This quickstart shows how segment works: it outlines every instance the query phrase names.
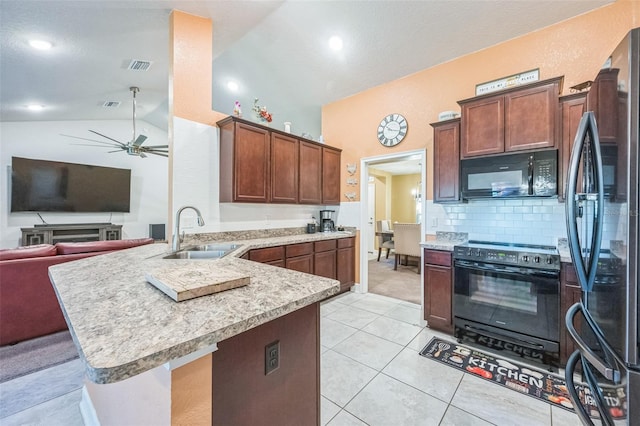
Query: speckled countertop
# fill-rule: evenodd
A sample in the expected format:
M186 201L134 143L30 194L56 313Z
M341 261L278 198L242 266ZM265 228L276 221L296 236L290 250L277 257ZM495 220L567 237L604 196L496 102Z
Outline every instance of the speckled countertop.
M436 234L435 239L423 241L420 243L421 247L430 249L448 251L453 251L454 246L466 242L468 239L468 233L448 232L442 232L438 231Z
M162 259L170 250L169 244L153 244L65 263L50 267L49 273L76 345L86 366L89 379L97 383L112 383L125 379L206 348L249 329L336 294L340 287L338 281L245 260L238 258L249 249L354 236L350 232L265 236L252 235L253 239L229 240L240 246L224 258L211 260L174 260ZM216 262L221 267L250 275L250 285L181 302L174 301L146 281L144 275L146 270L173 264L176 269L187 268L195 262Z

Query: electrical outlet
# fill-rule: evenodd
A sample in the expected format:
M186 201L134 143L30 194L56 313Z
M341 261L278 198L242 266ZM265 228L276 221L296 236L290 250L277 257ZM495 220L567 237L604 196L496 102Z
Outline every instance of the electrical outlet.
M280 350L279 345L279 341L275 341L265 346L265 376L271 373L279 368L279 356Z

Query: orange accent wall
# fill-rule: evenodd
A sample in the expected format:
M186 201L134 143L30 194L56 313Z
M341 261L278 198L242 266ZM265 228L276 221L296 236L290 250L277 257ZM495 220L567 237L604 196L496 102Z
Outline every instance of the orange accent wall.
M212 111L212 63L213 29L211 19L188 14L174 9L170 18L170 49L169 82L169 99L170 115L206 124L211 125L227 115Z
M344 171L347 163L359 163L361 158L427 148L427 199L433 199L433 131L429 123L435 122L440 112L449 110L460 111L457 101L475 96L475 85L539 67L541 80L564 75L563 94L569 93L569 87L584 81L593 79L609 55L631 28L637 27L640 20L640 1L618 0L617 2L552 26L433 67L324 106L322 110L322 133L328 144L342 148L342 166ZM395 148L384 147L377 141L376 132L378 123L386 114L398 112L404 115L409 125L407 137ZM346 179L342 181L341 195L355 188L346 186ZM416 43L416 54L429 54L420 50L420 45Z

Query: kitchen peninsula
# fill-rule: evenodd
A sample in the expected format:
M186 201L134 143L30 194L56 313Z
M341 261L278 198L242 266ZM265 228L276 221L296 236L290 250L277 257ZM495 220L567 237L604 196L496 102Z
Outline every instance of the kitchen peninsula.
M329 233L290 235L267 238L241 239L233 242L237 247L225 257L207 260L163 259L170 251L168 244L154 244L50 267L49 273L73 338L86 367L87 375L81 406L85 423L116 424L188 424L259 423L273 421L280 424L310 424L319 422L320 409L319 378L319 302L339 292L340 286L338 281L239 258L258 248L331 240L343 241L355 235L349 232ZM243 274L251 278L248 285L230 290L177 303L145 280L145 273L160 267L186 273L201 262L214 262L217 269ZM268 362L275 354L276 366Z

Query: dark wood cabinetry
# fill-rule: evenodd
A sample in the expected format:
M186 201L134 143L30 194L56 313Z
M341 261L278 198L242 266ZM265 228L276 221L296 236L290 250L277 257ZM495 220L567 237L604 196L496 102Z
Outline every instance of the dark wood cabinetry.
M453 334L453 313L452 308L453 286L452 263L452 252L424 249L423 257L424 259L424 318L427 322L429 327L446 333Z
M299 203L304 204L322 204L322 146L301 141L299 145L299 160L301 173L299 180Z
M312 242L306 243L294 244L285 246L286 262L285 268L307 273L313 274L314 268L313 258L314 248Z
M574 343L566 328L565 319L567 310L574 304L580 301L582 292L578 282L575 270L571 263L562 263L561 268L561 304L560 327L560 361L562 365L565 365L569 356L576 348Z
M434 202L452 202L460 200L459 181L460 137L460 119L455 119L430 124L434 129L434 155Z
M242 258L307 273L338 280L341 284L341 292L347 291L355 282L355 261L356 257L355 246L355 237L301 243L255 249L249 250Z
M232 122L220 127L220 202L256 202L265 203L270 200L270 178L271 174L269 169L270 161L270 133L265 129L240 122Z
M556 123L558 119L558 106L557 97L560 91L561 78L554 78L502 91L498 94L488 94L458 102L461 106L461 157L465 158L514 151L556 147Z
M566 96L559 99L560 103L562 122L562 147L560 151L559 166L559 177L558 194L560 200L564 199L564 193L566 186L569 168L569 162L574 141L577 132L578 126L586 107L586 92Z
M298 181L299 173L298 150L298 139L286 136L276 133L271 133L271 194L270 201L276 203L287 203L294 204L298 202Z
M600 143L616 144L618 140L618 132L619 128L618 121L619 98L618 93L618 79L619 69L601 69L591 86L587 95L587 110L593 111L597 122Z
M341 150L301 138L235 117L227 117L217 123L220 128L220 202L281 203L327 205L340 203L340 172Z
M355 282L355 237L349 238L337 239L337 278L341 284L341 291L347 291Z
M322 204L329 205L336 205L340 203L340 172L341 152L337 150L327 147L322 147Z
M315 303L218 343L218 350L212 354L212 425L314 425L320 423L320 377L319 304ZM265 374L265 347L279 341L279 368Z
M336 246L337 248L336 240L325 240L323 241L318 241L314 243L314 274L316 275L334 279L337 279L337 261Z

